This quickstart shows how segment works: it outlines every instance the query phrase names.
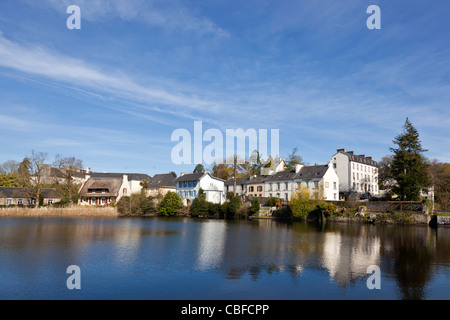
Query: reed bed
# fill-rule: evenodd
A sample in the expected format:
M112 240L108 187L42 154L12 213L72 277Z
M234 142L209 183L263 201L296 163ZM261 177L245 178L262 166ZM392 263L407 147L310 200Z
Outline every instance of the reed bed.
M0 209L0 217L45 217L66 216L101 217L117 217L118 213L116 208L106 207L108 208L98 207L71 207L69 208L6 208Z

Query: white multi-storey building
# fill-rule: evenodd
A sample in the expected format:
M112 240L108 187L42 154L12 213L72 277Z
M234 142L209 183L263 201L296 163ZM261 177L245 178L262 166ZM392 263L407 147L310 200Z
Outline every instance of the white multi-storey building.
M371 158L364 155L355 155L353 151L347 151L344 149L338 149L336 154L333 155L331 160L333 167L339 178L339 189L342 195L348 193L379 195L378 182L378 163Z

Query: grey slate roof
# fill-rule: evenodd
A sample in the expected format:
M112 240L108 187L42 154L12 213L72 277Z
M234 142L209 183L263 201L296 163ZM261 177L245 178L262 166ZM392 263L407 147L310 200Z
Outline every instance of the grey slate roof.
M170 173L166 174L158 174L153 177L151 181L149 181L149 186L150 188L169 187L176 187L176 178Z
M378 167L378 163L370 158L372 157L367 157L364 155L355 155L353 151L345 151L345 149L339 149L338 148L337 153L342 153L348 156L350 161L357 162L359 163L368 165Z
M92 178L123 178L123 174L128 176L128 181L138 181L147 180L149 183L152 179L149 175L145 174L135 173L102 173L92 172L88 175Z
M225 181L221 179L211 175L212 174L204 172L202 173L198 173L184 174L184 175L177 178L176 181L177 182L190 181L198 181L205 175L209 175L211 178L222 181Z
M35 195L35 191L31 188L26 188L4 187L0 187L0 198L33 198ZM59 194L56 190L57 189L49 188L44 188L40 190L43 194L45 199L46 198L55 199L62 198L62 195Z

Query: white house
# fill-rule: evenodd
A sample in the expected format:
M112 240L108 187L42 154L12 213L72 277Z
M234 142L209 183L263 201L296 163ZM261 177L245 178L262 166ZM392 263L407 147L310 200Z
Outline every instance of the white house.
M91 173L86 176L86 180L82 185L79 192L79 205L100 205L105 206L119 200L123 196L128 196L134 193L138 193L142 191L141 181L146 180L150 182L151 181L151 177L145 174L110 173Z
M224 186L225 181L216 177L214 177L208 172L202 172L204 173L183 174L176 179L176 191L181 197L185 206L191 204L194 198L198 197L200 189L201 188L204 192L206 196L206 200L209 202L221 204L225 201Z
M367 157L364 155L355 155L353 151L347 151L344 149L338 149L336 154L333 155L331 160L334 169L338 175L340 184L339 188L341 193L349 193L364 194L369 193L373 195L379 195L378 182L378 165L376 161L372 160L372 157Z
M320 200L331 201L335 201L339 199L339 179L330 162L329 164L325 165L304 166L299 164L296 165L295 171L289 171L279 172L273 175L267 177L264 181L264 191L265 197L275 197L285 201L290 201L293 193L297 191L300 186L307 187L310 189L311 198Z

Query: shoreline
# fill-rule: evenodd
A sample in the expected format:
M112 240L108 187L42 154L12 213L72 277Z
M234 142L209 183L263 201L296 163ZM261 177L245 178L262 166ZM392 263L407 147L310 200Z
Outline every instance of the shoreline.
M450 227L450 216L429 215L417 214L407 214L399 212L400 213L375 213L365 216L347 216L329 217L323 220L323 222L336 223L349 223L381 225L407 225L437 227ZM67 208L50 208L46 207L38 208L0 208L0 218L41 217L104 217L119 218L134 217L138 218L153 217L157 217L160 215L136 216L121 216L118 212L117 208L111 207L80 207L76 206ZM310 222L308 223L320 222L320 219L304 219L286 218L271 216L249 216L245 219L252 220L269 220ZM177 216L190 217L189 215L175 215ZM208 216L202 219L210 219ZM194 218L201 218L203 217L191 217Z

